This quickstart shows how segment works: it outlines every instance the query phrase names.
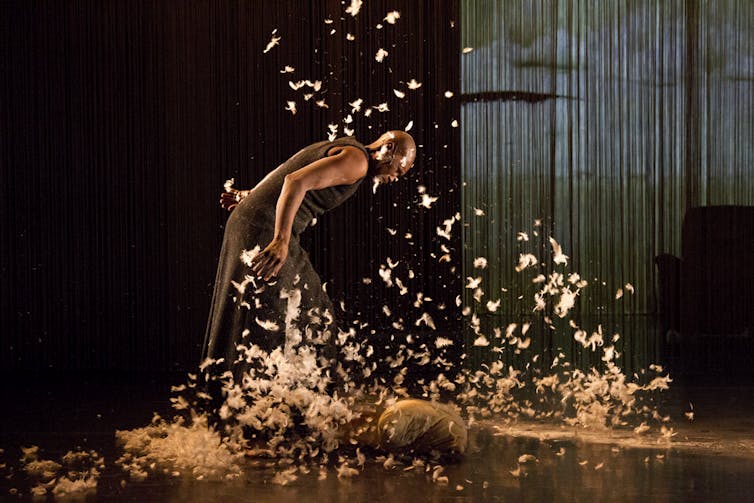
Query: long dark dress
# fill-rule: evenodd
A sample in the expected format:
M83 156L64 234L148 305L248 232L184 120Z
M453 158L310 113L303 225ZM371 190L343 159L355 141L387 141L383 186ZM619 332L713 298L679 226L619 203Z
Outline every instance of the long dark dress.
M267 283L259 278L250 283L251 270L241 255L259 246L262 250L271 242L274 232L276 206L286 175L322 158L334 147L353 146L361 149L368 158L366 148L352 137L347 137L313 144L301 150L274 170L236 207L227 220L206 333L203 358L224 359L220 369L232 371L237 380L245 370L243 363L235 364L238 344L255 345L268 352L286 343L286 313L289 298L281 298L281 293L300 289L301 295L298 319L294 321L303 334L327 329L326 322L333 313L332 303L322 288L321 280L311 264L308 255L300 246L299 236L311 223L314 218L336 207L354 194L361 182L307 192L294 220L287 259L278 274L277 279ZM268 329L277 324L278 330Z

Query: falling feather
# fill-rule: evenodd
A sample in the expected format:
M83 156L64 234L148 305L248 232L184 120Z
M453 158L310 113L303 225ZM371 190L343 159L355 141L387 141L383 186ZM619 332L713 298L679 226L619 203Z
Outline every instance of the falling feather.
M562 253L561 246L556 242L554 238L550 237L549 240L551 244L554 253L553 260L554 263L567 265L568 257Z
M558 302L555 307L555 312L558 316L562 318L566 316L569 310L574 307L575 303L575 299L579 291L572 292L566 287L561 290L560 296Z
M473 297L476 302L481 302L481 300L484 295L484 291L480 288L476 288L473 293Z
M375 56L375 60L380 63L383 62L384 58L388 56L388 52L385 49L381 48L376 52Z
M471 278L473 277L467 277L467 283L465 287L465 288L470 289L474 289L478 288L482 281L482 277Z
M333 141L337 138L338 125L336 124L329 124L328 127L329 131L328 136L328 140L332 142Z
M400 18L400 12L396 11L390 11L383 20L390 24L395 24L396 20Z
M263 52L263 53L267 53L268 52L274 47L278 44L282 37L276 36L277 29L273 29L272 36L266 47Z
M694 407L692 403L690 401L689 404L690 410L686 412L684 412L684 416L691 422L693 422L695 417Z
M427 194L422 194L422 200L420 204L419 205L424 207L428 209L430 209L432 204L436 202L438 199L438 197L434 197L430 196Z
M393 282L391 277L392 271L384 266L385 265L381 265L378 273L388 287L392 287L393 286Z
M435 344L437 348L441 348L453 345L453 341L447 338L443 337L437 337L435 340Z
M538 259L532 254L520 254L519 258L519 262L515 269L518 273L522 271L528 267L536 265L538 263Z
M483 335L481 335L475 339L473 345L476 346L480 346L484 347L485 346L489 346L489 340Z
M349 104L352 108L350 113L355 113L361 110L361 104L363 103L363 99L359 98L354 101L349 103Z
M349 14L354 17L358 14L361 8L363 1L361 0L351 0L350 4L345 10L346 13Z
M424 312L422 315L415 323L416 326L420 326L421 323L424 323L425 325L433 330L437 329L436 328L435 324L432 318L428 313Z
M488 263L487 259L484 257L478 257L474 259L473 266L475 268L479 268L483 269L487 267Z

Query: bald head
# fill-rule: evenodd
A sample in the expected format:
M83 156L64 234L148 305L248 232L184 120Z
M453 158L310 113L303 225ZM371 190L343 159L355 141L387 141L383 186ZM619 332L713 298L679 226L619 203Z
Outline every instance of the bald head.
M411 135L401 130L392 130L383 134L375 141L367 147L373 160L370 170L378 179L384 183L394 181L405 174L414 164L416 156L416 145Z
M392 141L395 146L394 152L395 158L406 171L412 167L415 161L416 155L416 145L412 136L404 131L400 130L392 130L383 134L380 138L385 143Z

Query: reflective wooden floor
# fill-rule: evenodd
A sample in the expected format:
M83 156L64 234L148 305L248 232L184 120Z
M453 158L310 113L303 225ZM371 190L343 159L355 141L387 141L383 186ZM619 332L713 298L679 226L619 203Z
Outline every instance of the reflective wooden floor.
M0 501L31 501L28 482L19 469L20 446L39 445L45 458L54 459L74 448L96 449L107 461L96 492L81 497L86 501L180 502L243 501L409 502L430 501L754 501L754 412L752 387L677 386L665 396L664 408L672 415L676 434L670 443L649 439L636 443L633 435L617 432L594 433L522 423L511 426L493 422L475 426L471 451L462 461L444 466L448 484L435 483L423 468L385 470L381 464L368 462L362 473L350 479L338 479L333 469L325 480L318 480L317 469L284 487L270 483L274 469L249 465L242 480L224 483L195 481L179 477L151 477L142 482L131 482L113 462L117 455L113 431L146 425L154 412L168 413L169 384L179 384L183 376L109 376L46 376L41 379L30 378L22 382L16 377L4 377L1 397L5 411L0 420L0 464L4 463L0 488ZM690 423L682 414L689 409L688 402L694 403L695 419ZM532 455L519 464L519 458L526 454Z

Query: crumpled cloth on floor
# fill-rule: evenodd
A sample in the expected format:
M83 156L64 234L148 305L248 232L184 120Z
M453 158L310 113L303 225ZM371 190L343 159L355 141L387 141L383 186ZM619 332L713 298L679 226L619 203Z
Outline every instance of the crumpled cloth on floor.
M436 402L414 399L405 399L397 402L385 410L379 418L377 426L380 447L389 451L411 450L418 453L436 451L443 453L451 453L464 454L468 441L468 429L466 423L450 406Z

